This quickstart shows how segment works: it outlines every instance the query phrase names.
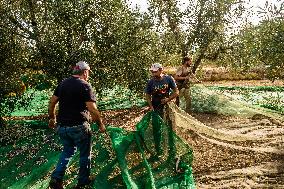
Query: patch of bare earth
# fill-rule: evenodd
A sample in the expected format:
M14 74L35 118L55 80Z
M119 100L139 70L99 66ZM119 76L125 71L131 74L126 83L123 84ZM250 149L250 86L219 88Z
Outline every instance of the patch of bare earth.
M225 80L223 81L212 81L203 82L202 84L206 86L284 86L284 81L282 80L276 80L273 82L269 80L243 80L231 81Z
M133 108L131 109L117 110L113 110L103 111L102 114L103 119L105 124L108 125L113 126L117 126L121 128L123 128L127 130L133 131L135 130L135 126L142 118L146 112L145 109L137 108Z
M246 142L235 144L226 144L217 141L215 142L211 140L209 141L199 136L194 136L194 140L190 139L189 141L194 151L194 157L193 168L197 186L200 188L284 188L284 157L283 153L263 152L257 150L271 147L275 147L280 150L284 150L284 143L283 138L284 130L283 125L277 124L272 120L260 116L256 119L255 117L251 118L246 118L232 117L208 114L195 114L193 116L208 126L228 131L231 131L237 134L245 134L252 137L266 137L273 140L267 140L256 142ZM234 148L237 147L244 147L242 148Z

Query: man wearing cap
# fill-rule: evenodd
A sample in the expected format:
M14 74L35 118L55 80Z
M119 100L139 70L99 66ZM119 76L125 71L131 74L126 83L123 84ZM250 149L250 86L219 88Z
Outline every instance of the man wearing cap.
M153 110L159 113L162 117L163 113L164 105L178 96L178 90L176 84L174 80L171 76L163 74L163 67L160 63L156 63L151 66L150 70L152 74L152 78L148 81L145 91L146 95L146 99L150 108L150 110Z
M166 103L172 100L178 96L178 90L176 84L174 80L171 76L165 75L161 72L163 72L163 68L161 64L157 63L156 63L151 66L150 70L152 74L152 78L148 81L145 91L146 95L146 99L150 108L150 110L154 110L156 112L163 118L164 116L164 107ZM155 121L155 119L152 119L153 131L153 135L155 144L155 148L158 158L163 152L161 147L162 135L162 128L160 123Z
M96 98L91 86L87 81L91 70L88 64L83 61L79 61L73 69L73 75L70 77L62 81L56 88L53 95L50 100L48 109L49 119L49 127L54 129L57 125L57 132L63 145L63 150L60 156L57 166L51 175L50 188L55 189L59 189L63 188L62 181L69 162L78 147L80 153L80 165L78 181L76 188L83 188L91 183L90 177L91 151L92 146L91 139L91 128L89 123L91 120L97 123L101 132L105 132L105 127L103 123L99 112L96 105ZM59 106L58 115L55 117L55 107L59 101Z
M181 97L184 97L186 105L185 106L185 110L187 113L191 113L191 96L190 85L195 82L199 82L199 81L192 72L191 69L191 67L192 61L190 57L184 57L182 66L181 66L178 68L174 77L176 81L177 86L179 90L179 95L176 99L176 104L179 106L180 101L179 103Z

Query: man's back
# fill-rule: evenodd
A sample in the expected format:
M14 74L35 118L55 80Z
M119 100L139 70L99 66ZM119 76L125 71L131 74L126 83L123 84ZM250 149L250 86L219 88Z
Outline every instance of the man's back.
M59 123L66 124L79 124L90 119L85 102L92 101L96 101L95 97L92 91L91 87L87 82L82 80L77 77L72 77L65 79L56 89L54 93L55 96L59 97L59 108L58 117L57 119Z

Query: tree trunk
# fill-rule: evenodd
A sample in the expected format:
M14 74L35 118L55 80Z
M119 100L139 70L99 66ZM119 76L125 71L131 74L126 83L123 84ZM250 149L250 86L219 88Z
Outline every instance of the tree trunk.
M195 75L197 69L201 63L201 62L204 57L205 51L202 51L197 58L193 65L192 71Z

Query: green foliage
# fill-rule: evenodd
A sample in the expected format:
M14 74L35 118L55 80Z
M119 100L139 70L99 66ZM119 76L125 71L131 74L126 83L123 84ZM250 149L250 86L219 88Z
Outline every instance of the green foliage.
M273 80L276 79L283 79L284 77L284 23L283 19L274 19L276 20L267 21L263 22L259 27L259 34L261 34L259 37L259 43L260 59L267 67L267 77Z
M189 54L195 56L194 71L204 59L216 60L224 51L229 50L229 53L223 56L223 62L231 62L245 70L253 66L269 65L268 76L273 79L280 77L283 72L283 63L276 60L283 60L282 54L283 23L281 19L268 20L259 26L247 28L234 38L232 43L225 40L226 26L235 21L232 16L240 16L243 12L243 3L235 0L213 1L202 0L190 1L184 6L179 5L179 1L173 0L168 1L156 0L149 0L149 12L143 14L129 8L125 1L117 0L104 1L100 0L84 0L74 1L62 0L54 1L50 0L44 1L23 0L19 1L1 0L0 5L0 44L1 58L0 101L13 96L20 98L26 87L35 87L39 89L44 89L55 85L70 74L70 67L80 60L85 60L90 64L94 74L90 80L98 93L118 85L125 87L141 95L149 77L148 68L153 62L160 62L166 65L175 65L180 64L180 57ZM14 100L9 106L12 112ZM254 43L256 38L260 42ZM0 111L0 117L4 114Z
M249 72L250 71L257 69L265 72L266 77L272 80L284 78L284 62L283 64L284 48L283 42L284 36L284 24L282 12L283 12L284 5L282 1L282 6L276 6L275 4L266 2L266 8L261 9L260 13L263 17L263 20L259 24L255 26L250 24L246 25L239 33L231 38L228 42L228 48L225 53L221 54L219 61L218 59L219 64L224 65L228 64L234 68Z
M244 10L242 6L242 2L232 0L220 1L207 1L205 0L189 1L183 4L175 0L166 1L160 0L149 0L150 7L149 12L157 21L155 26L157 31L162 31L161 39L163 51L170 54L179 54L180 58L184 56L191 55L195 56L193 71L195 72L201 63L202 60L207 59L211 59L218 56L221 47L225 44L221 43L225 37L225 30L227 25L236 21L231 17L241 15Z
M22 75L21 78L22 81L27 88L34 88L39 91L49 89L55 86L55 84L56 84L54 80L50 80L47 76L46 74L34 73L29 73Z
M283 59L284 51L283 45L284 31L284 24L283 20L274 19L276 20L264 21L257 26L252 26L248 27L241 31L241 33L234 37L233 41L232 39L231 49L227 50L223 55L219 61L225 63L230 63L233 68L238 69L242 71L252 71L258 68L258 72L264 70L266 77L272 80L276 79L280 79L284 78L283 71L284 65Z
M160 58L160 53L158 45L158 36L155 32L151 31L152 22L150 18L146 15L141 14L137 11L133 11L128 7L126 3L119 0L106 1L96 0L90 0L70 1L66 0L52 1L36 1L31 0L15 1L4 0L0 2L0 26L1 55L0 104L11 112L14 108L15 97L11 101L10 105L2 103L6 97L16 96L19 99L26 87L34 87L38 89L43 89L55 85L63 79L70 75L70 67L80 60L85 60L90 64L94 74L91 82L98 93L107 88L111 88L118 84L128 88L141 94L148 78L148 67ZM0 106L0 117L7 113ZM9 99L4 102L8 103Z
M28 51L25 47L25 43L23 40L22 42L18 41L19 37L15 33L15 28L6 28L7 26L4 19L6 19L4 12L0 8L0 58L1 62L0 67L0 128L4 124L2 116L8 113L12 112L17 104L24 105L28 99L21 99L21 95L25 90L25 84L21 81L20 76L24 71L27 60L26 60Z
M259 54L257 49L258 43L255 38L257 34L257 32L253 26L250 26L240 31L240 33L235 36L231 37L229 41L230 44L226 51L220 55L218 62L218 64L229 66L236 70L243 71L247 71L251 68L257 66L255 65L261 66L260 62L258 58Z
M148 77L148 68L150 64L159 59L158 35L151 31L151 21L147 15L143 15L136 11L132 11L125 2L118 0L114 0L106 2L98 0L76 1L71 2L66 0L52 1L38 1L35 3L30 0L23 0L25 1L8 3L8 1L1 1L1 10L7 15L3 24L9 29L14 28L17 39L16 41L20 43L28 50L25 59L25 68L32 70L38 70L43 72L50 80L55 79L59 82L70 74L70 67L80 60L85 60L91 64L95 79L92 83L98 91L119 84L126 86L135 91L141 91L141 87L144 86ZM14 57L19 57L23 54L19 52ZM7 42L9 46L14 44Z

